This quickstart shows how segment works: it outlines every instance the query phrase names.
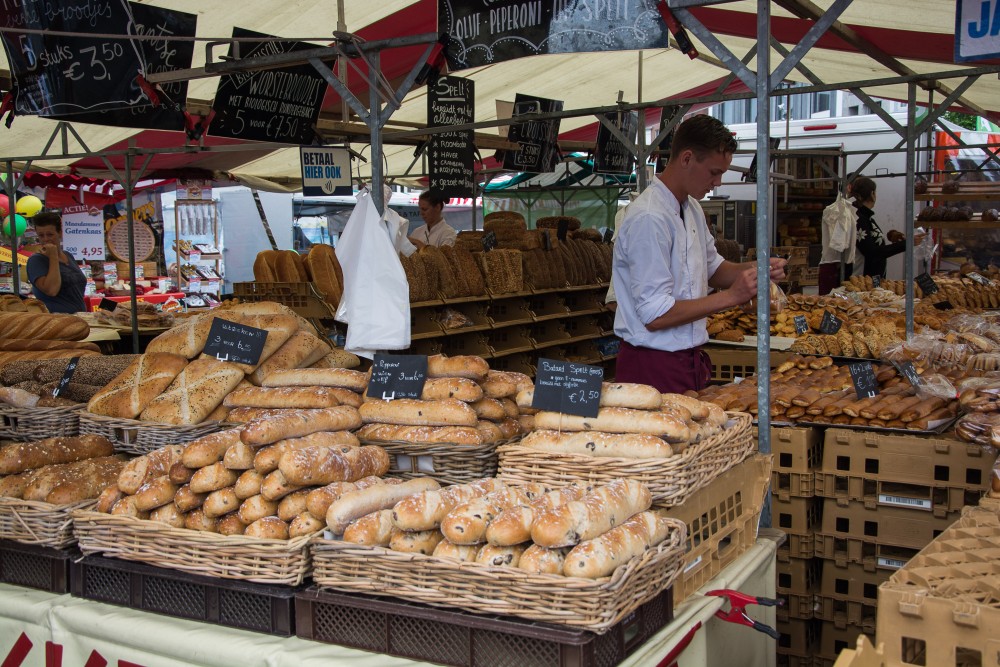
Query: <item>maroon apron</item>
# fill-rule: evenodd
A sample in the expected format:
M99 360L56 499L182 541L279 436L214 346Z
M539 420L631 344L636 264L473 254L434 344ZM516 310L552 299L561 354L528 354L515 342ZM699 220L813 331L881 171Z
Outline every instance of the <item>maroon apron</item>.
M711 378L712 365L708 354L699 347L680 351L665 351L636 346L622 341L617 358L615 381L646 384L655 387L662 393L682 393L689 390L699 390L707 386Z

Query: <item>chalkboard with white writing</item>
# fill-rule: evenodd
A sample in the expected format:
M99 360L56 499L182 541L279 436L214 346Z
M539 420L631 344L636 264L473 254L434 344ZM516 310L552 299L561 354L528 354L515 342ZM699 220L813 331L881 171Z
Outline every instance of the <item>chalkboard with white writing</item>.
M439 190L448 198L459 198L474 197L476 188L474 169L475 159L474 131L469 130L432 135L428 149L429 188ZM474 80L459 77L447 76L438 79L428 90L428 125L434 127L474 123Z
M936 283L928 273L925 272L915 277L915 281L925 295L930 295L935 293L940 290Z
M203 352L222 361L252 365L256 365L260 360L268 334L266 330L228 321L217 316L212 322Z
M872 362L864 361L849 364L849 370L858 399L868 398L876 396L879 392L877 379L874 373Z
M825 311L820 326L820 332L829 335L836 334L841 328L843 321L836 317L829 311Z
M598 415L604 371L601 367L559 360L540 358L537 367L532 408L592 418Z
M563 102L518 93L515 97L513 116L528 119L511 125L508 134L508 140L518 143L518 149L504 151L503 166L506 169L535 173L542 173L554 170L558 157L558 147L557 140L560 123L560 119L540 120L530 120L531 115L559 111L563 110Z
M390 400L402 398L420 399L426 381L428 364L426 355L398 355L377 353L373 360L370 378L366 395L371 398Z
M594 156L594 172L605 174L632 174L635 163L635 157L632 150L627 146L603 123L599 124ZM634 142L638 123L638 112L612 112L604 115L606 119L622 133L629 141Z

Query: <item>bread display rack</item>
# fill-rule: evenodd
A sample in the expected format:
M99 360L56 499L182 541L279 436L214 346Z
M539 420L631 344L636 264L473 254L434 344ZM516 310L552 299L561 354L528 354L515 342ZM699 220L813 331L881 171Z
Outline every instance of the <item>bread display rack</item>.
M417 443L402 441L369 441L361 438L362 444L378 445L389 453L392 464L387 474L389 476L410 479L430 476L444 484L464 484L486 477L492 477L497 474L498 464L497 450L499 446L516 442L519 438L479 445L451 443Z
M221 243L217 203L213 200L184 199L176 201L174 210L176 239L174 244L175 256L175 272L173 277L179 290L188 293L206 293L219 297L222 291L223 273L223 258L220 247ZM210 278L205 276L185 275L185 266L193 267L187 270L198 272L199 266L215 274L216 278ZM209 253L201 253L196 249L199 244L208 245L217 252Z
M113 443L116 451L136 455L146 454L166 445L188 443L202 436L225 429L221 422L212 422L190 425L159 424L154 422L109 417L82 411L79 415L79 429L81 434L93 434L105 436Z

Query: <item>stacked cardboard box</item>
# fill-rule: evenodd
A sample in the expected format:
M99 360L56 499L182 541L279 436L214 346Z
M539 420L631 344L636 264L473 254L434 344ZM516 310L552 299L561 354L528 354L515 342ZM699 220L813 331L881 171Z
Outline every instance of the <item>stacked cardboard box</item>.
M772 428L771 443L774 466L771 479L772 501L772 526L786 533L787 539L777 553L777 595L785 604L777 609L777 629L782 635L778 643L778 664L790 667L811 667L819 646L819 626L814 617L814 597L819 591L821 573L819 560L814 557L815 532L821 524L822 501L814 493L814 475L822 460L822 437L817 428L781 428Z
M822 559L820 589L815 599L814 617L822 621L817 665L832 665L843 648L854 648L859 634L874 637L879 587L926 545L958 519L965 504L975 505L987 485L993 461L980 447L964 443L951 436L931 436L830 428L825 436L821 469L815 475L815 492L823 502L821 527L815 535L814 554Z

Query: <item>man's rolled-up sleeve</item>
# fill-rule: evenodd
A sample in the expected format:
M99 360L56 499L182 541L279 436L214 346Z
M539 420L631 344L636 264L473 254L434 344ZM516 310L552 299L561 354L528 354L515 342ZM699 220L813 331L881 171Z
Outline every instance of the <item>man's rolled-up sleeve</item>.
M630 287L639 321L646 325L670 310L675 305L674 288L674 279L670 265L671 233L653 219L635 221L630 225L625 256L629 267Z

